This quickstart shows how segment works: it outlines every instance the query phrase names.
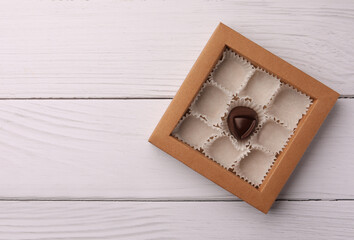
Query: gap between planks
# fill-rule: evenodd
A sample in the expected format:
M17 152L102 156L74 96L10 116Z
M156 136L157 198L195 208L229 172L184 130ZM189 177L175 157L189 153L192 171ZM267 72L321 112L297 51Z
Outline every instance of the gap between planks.
M41 98L34 97L32 98L0 98L0 101L5 100L171 100L174 98L172 97L89 97L85 98L81 97L75 98L65 98L67 97L59 98L49 98L45 97ZM340 94L339 99L354 99L354 95L341 95Z
M142 202L140 203L149 202L155 203L162 202L166 203L171 202L171 203L190 202L204 202L208 203L219 202L245 202L240 199L219 199L221 200L213 199L187 199L183 200L173 199L86 199L66 198L64 199L48 198L2 198L1 197L0 202ZM290 202L349 202L354 202L354 199L276 199L275 202L289 201Z
M155 239L237 239L264 239L353 239L354 232L353 225L353 202L289 202L284 201L275 203L271 211L266 215L243 203L232 203L228 202L220 203L142 203L132 202L120 203L108 202L104 203L82 202L1 202L0 207L1 212L0 235L0 240L26 240L33 239L50 240L78 240Z

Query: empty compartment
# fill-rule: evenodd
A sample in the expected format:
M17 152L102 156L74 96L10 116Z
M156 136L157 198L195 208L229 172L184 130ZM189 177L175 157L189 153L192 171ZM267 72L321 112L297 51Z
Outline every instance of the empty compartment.
M241 160L236 163L234 167L234 172L242 178L243 178L253 185L258 187L262 182L267 174L276 158L275 159L275 155L257 148L253 148L248 155L244 156Z
M218 134L219 132L218 130L212 127L207 125L205 121L197 117L190 114L189 114L181 120L175 129L172 133L172 136L176 137L180 140L193 147L197 149L201 147L210 137L214 135L214 136Z
M211 75L213 80L229 91L233 94L237 93L247 81L252 74L254 70L251 64L238 55L236 55L233 51L229 50L224 50L223 57L217 65Z
M245 154L247 153L247 149L245 148L241 148L237 147L229 137L224 135L221 135L212 140L211 142L207 143L204 149L207 156L221 165L225 168L229 168L238 160Z
M310 97L298 91L292 87L283 83L276 95L272 101L269 105L268 109L268 113L278 119L290 128L292 129L296 128L298 122L307 111L312 101Z
M251 144L253 145L260 146L265 148L271 152L275 153L279 153L285 146L286 145L288 140L291 136L293 133L293 131L278 123L270 119L268 119L261 127L258 132L254 135L252 136L251 140Z
M264 71L259 69L258 68L241 91L239 95L244 97L248 97L250 98L258 104L261 105L267 105L270 100L272 96L280 86L280 80L271 75Z
M212 83L206 83L200 91L197 97L191 106L191 110L196 114L201 115L211 124L216 124L220 122L222 117L226 110L227 105L231 98L226 92L214 84Z

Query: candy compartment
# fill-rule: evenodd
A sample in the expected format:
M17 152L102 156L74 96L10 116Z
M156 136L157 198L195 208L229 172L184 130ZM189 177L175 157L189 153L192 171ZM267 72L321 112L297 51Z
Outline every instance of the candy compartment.
M235 164L234 168L234 172L239 176L254 186L259 186L265 178L266 174L270 169L276 158L274 154L265 151L261 149L254 148L250 150L249 155L246 155Z
M184 142L194 148L198 149L203 146L206 141L211 137L216 135L220 132L218 129L208 125L205 120L191 114L188 114L180 120L180 122L172 133L173 136Z
M256 111L258 116L258 123L257 127L258 129L261 125L266 119L265 111L264 111L263 107L257 104L249 99L241 98L236 99L238 100L233 100L229 102L228 106L224 115L225 116L227 116L230 111L235 107L240 106L248 107ZM251 139L239 140L235 139L232 135L229 129L226 117L222 119L221 125L220 125L223 132L231 138L235 143L237 145L241 147L247 145L247 143ZM254 132L251 136L255 134Z
M225 50L223 54L223 58L220 60L211 73L211 77L215 82L219 84L223 87L228 90L233 94L242 88L246 82L252 75L254 71L254 67L247 61L241 57L230 50Z
M207 156L211 159L217 162L225 168L228 169L232 167L241 157L248 153L249 150L245 147L238 147L233 140L231 140L228 136L224 135L221 135L216 137L209 142L205 144L204 149L206 156Z
M284 149L296 129L298 123L306 113L312 103L312 99L292 86L284 83L276 76L270 74L265 70L255 66L231 50L226 48L221 59L216 65L203 85L185 115L174 130L171 135L203 153L207 157L229 170L255 187L260 186L276 160L276 156ZM255 111L258 117L258 125L246 139L236 139L229 129L227 118L232 109L241 106L248 107Z
M271 119L268 119L261 127L257 133L253 136L251 138L251 144L265 149L273 153L278 153L285 147L287 142L293 133L293 131Z
M223 115L231 98L231 96L223 89L213 82L205 83L190 107L191 111L195 114L201 116L205 119L212 125L216 125L220 122Z
M268 115L269 115L274 117L283 123L287 126L292 129L296 128L298 122L307 111L312 102L310 97L300 92L294 88L286 84L282 84L279 90L276 92L274 97L270 103L269 102Z
M239 95L245 97L247 97L251 99L255 102L260 105L267 105L272 96L280 86L280 80L264 71L260 69L257 69L249 80L247 84L241 91Z

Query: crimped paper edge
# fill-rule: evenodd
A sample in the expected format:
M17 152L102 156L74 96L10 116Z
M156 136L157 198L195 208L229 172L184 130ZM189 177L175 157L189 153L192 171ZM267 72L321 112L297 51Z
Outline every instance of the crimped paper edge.
M278 85L276 89L265 104L263 105L262 105L258 103L256 104L262 106L267 106L272 99L274 95L279 89L280 88L282 83L281 79L277 76L271 73L270 73L264 69L263 69L259 67L255 67L255 69L251 77L248 79L247 84L244 85L240 90L237 95L238 97L243 98L248 98L252 100L254 102L256 102L252 97L246 94L241 95L241 94L245 89L250 80L255 74L257 71L265 73L269 75L275 79L278 83Z
M266 118L266 119L262 124L257 130L254 135L251 136L250 140L250 144L252 147L254 146L258 148L273 154L278 154L284 150L284 149L288 144L288 143L294 134L295 133L295 129L291 129L274 120L273 118L267 117ZM275 124L287 129L288 130L292 133L290 135L287 139L281 148L281 149L275 152L271 151L271 150L266 148L266 147L259 144L254 141L254 138L257 137L257 136L262 129L265 124L270 121L271 121L275 123Z
M221 133L217 135L212 139L211 139L204 143L203 147L204 153L205 156L222 166L223 168L227 169L232 168L235 163L239 160L243 158L244 156L248 154L249 150L250 149L245 146L241 146L237 145L237 143L227 135L225 133ZM217 139L221 138L222 137L226 137L230 140L232 144L235 148L236 149L243 152L238 158L239 159L235 159L234 163L232 164L228 167L223 165L213 158L210 154L210 148Z
M225 89L219 86L220 85L213 81L206 81L202 86L198 93L195 97L189 108L192 114L193 113L195 115L200 116L205 119L208 125L211 126L215 126L221 123L221 119L223 116L224 112L225 112L228 105L228 104L232 98L232 95ZM225 104L225 110L221 116L220 114L219 120L215 121L215 122L210 120L208 116L197 111L195 108L196 103L201 95L204 89L209 86L212 86L217 88L220 90L227 96L228 100Z
M236 100L231 100L223 116L225 116L223 118L220 126L223 131L235 141L239 144L243 145L247 145L250 141L252 137L257 131L260 127L265 120L266 122L266 116L264 110L262 106L257 104L254 102L250 101L245 98L239 98ZM256 111L258 116L258 124L255 129L255 130L251 135L249 138L242 140L238 140L233 136L229 130L227 122L227 117L230 112L233 108L238 106L241 106L248 107Z
M242 179L250 184L255 187L257 187L257 188L261 186L268 174L274 165L277 159L277 158L276 154L266 151L262 148L260 148L257 146L252 146L252 147L248 152L248 153L241 158L240 159L239 161L235 162L236 163L232 166L233 168L233 172ZM254 149L257 150L264 152L273 156L272 162L271 163L267 171L263 176L263 177L259 184L255 183L249 179L248 178L245 174L242 174L242 171L237 172L237 167L243 159L249 155Z
M304 93L299 90L293 86L283 82L282 81L279 87L274 93L272 96L272 97L266 106L265 113L266 111L266 115L273 118L281 123L289 129L291 130L295 130L297 127L300 120L305 116L308 111L310 107L313 103L313 99L311 97ZM283 91L283 88L289 88L296 91L298 94L304 96L310 100L308 104L306 105L304 110L301 114L301 116L297 123L293 126L290 126L293 125L286 121L281 119L273 114L270 113L269 110L272 105L273 105L276 98L278 94L282 91Z
M248 81L253 75L255 71L255 66L249 62L249 61L232 50L228 48L224 50L222 59L220 59L213 69L210 74L209 79L220 85L233 96L237 95L240 91L242 89L246 86ZM245 78L239 87L235 90L231 90L226 87L223 86L214 79L214 75L219 66L224 62L226 58L229 58L234 59L239 62L249 71L246 72L248 72Z
M216 136L221 133L221 130L219 128L212 126L208 125L206 120L192 113L187 113L181 118L176 126L172 132L171 135L179 140L184 143L196 150L202 150L203 146L204 146L205 142L200 145L199 147L191 144L184 140L182 136L179 135L177 131L185 119L191 116L196 118L204 123L209 127L210 127L218 132L210 136L209 137L206 141L207 142L211 137Z

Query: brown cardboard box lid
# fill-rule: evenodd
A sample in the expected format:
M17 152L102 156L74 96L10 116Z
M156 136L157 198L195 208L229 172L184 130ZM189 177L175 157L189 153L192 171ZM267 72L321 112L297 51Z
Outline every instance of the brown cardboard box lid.
M318 130L338 98L339 94L305 73L261 47L225 25L220 23L206 45L152 134L148 141L185 164L194 170L266 214L296 166ZM255 65L279 77L281 81L293 86L309 96L313 99L313 103L298 125L286 148L282 151L260 187L257 189L233 173L227 170L198 151L171 136L171 133L187 110L194 98L221 56L226 46Z

